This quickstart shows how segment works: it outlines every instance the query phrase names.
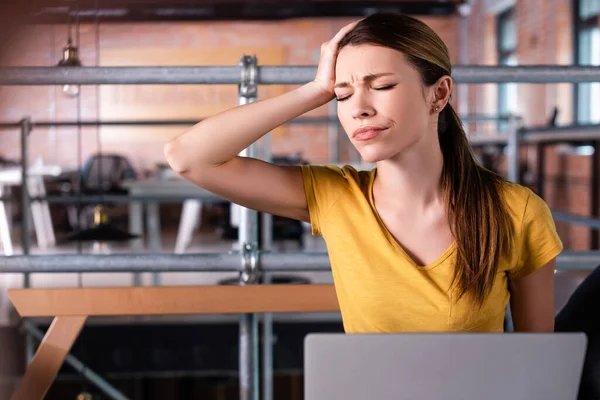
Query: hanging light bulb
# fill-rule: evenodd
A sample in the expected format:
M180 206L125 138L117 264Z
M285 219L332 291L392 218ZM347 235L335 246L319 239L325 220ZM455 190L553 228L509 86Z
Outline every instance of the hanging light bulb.
M105 226L108 222L108 215L105 209L102 205L97 205L94 209L94 220L93 225L94 227ZM110 246L108 242L98 238L99 240L93 242L92 248L92 252L96 254L110 254L111 252Z
M68 43L63 49L63 58L59 61L58 66L63 67L79 67L82 65L78 55L78 48L72 44L71 38L69 38ZM75 97L79 95L80 91L80 86L73 84L65 84L62 89L64 94L69 97Z
M66 96L71 97L77 97L79 94L80 90L79 85L77 85L65 84L62 89L63 92Z

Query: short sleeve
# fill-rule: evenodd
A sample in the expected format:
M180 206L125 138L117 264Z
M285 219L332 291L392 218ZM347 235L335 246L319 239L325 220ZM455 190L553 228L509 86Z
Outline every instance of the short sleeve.
M511 279L515 280L525 276L540 268L557 256L563 249L563 244L556 230L555 224L550 210L546 203L537 195L531 191L526 203L521 226L521 251L517 268L510 275Z
M302 171L303 182L307 205L310 217L313 235L322 235L322 227L328 212L348 186L347 181L341 168L334 166L301 165Z

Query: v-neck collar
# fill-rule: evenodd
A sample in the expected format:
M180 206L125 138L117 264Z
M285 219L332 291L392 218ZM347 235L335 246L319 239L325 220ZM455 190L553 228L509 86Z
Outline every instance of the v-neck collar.
M396 252L400 253L401 255L415 267L421 270L430 270L438 266L446 260L456 249L456 241L453 241L449 247L435 260L431 263L423 266L416 263L413 259L404 249L400 243L396 240L387 227L381 217L375 205L373 189L377 168L373 168L369 174L368 189L368 201L379 226L385 236Z

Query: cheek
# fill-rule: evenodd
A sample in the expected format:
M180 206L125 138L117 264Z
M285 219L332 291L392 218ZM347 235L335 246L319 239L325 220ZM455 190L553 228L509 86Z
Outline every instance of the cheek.
M350 124L353 119L351 113L351 109L347 105L347 103L344 103L338 102L337 111L337 116L339 120L342 127L346 133L349 133L349 129L351 128Z
M389 94L383 103L381 110L394 119L397 124L406 125L412 125L417 124L421 116L427 116L427 109L425 101L422 97L422 93L411 90L399 90Z
M385 94L378 99L377 109L379 113L393 120L396 124L403 125L411 122L411 121L420 107L420 106L410 94L400 91L390 92Z

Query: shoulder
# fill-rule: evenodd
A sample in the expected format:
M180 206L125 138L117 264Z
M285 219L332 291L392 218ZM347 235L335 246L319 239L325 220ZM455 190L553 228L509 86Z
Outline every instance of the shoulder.
M359 171L355 168L349 165L340 166L332 165L301 165L304 189L308 208L313 228L313 234L320 234L322 225L326 222L329 212L338 203L340 199L346 199L350 202L354 202L359 196L364 196L363 191L368 186L372 171Z
M557 232L550 208L542 198L529 188L515 183L505 182L503 186L502 194L507 208L513 220L513 224L516 228L516 253L518 260L509 273L511 279L517 279L526 275L543 266L562 251L563 245Z
M301 165L304 180L309 180L315 183L322 184L339 189L348 189L358 185L361 186L368 182L373 171L359 170L351 165L344 165L340 166L336 165Z
M547 217L551 216L550 210L545 201L532 190L522 185L511 182L502 182L500 192L504 202L510 214L516 222L523 223L535 217Z
M506 201L511 202L515 201L519 203L527 201L531 196L536 194L532 190L525 186L512 182L506 181L500 182L500 192Z

